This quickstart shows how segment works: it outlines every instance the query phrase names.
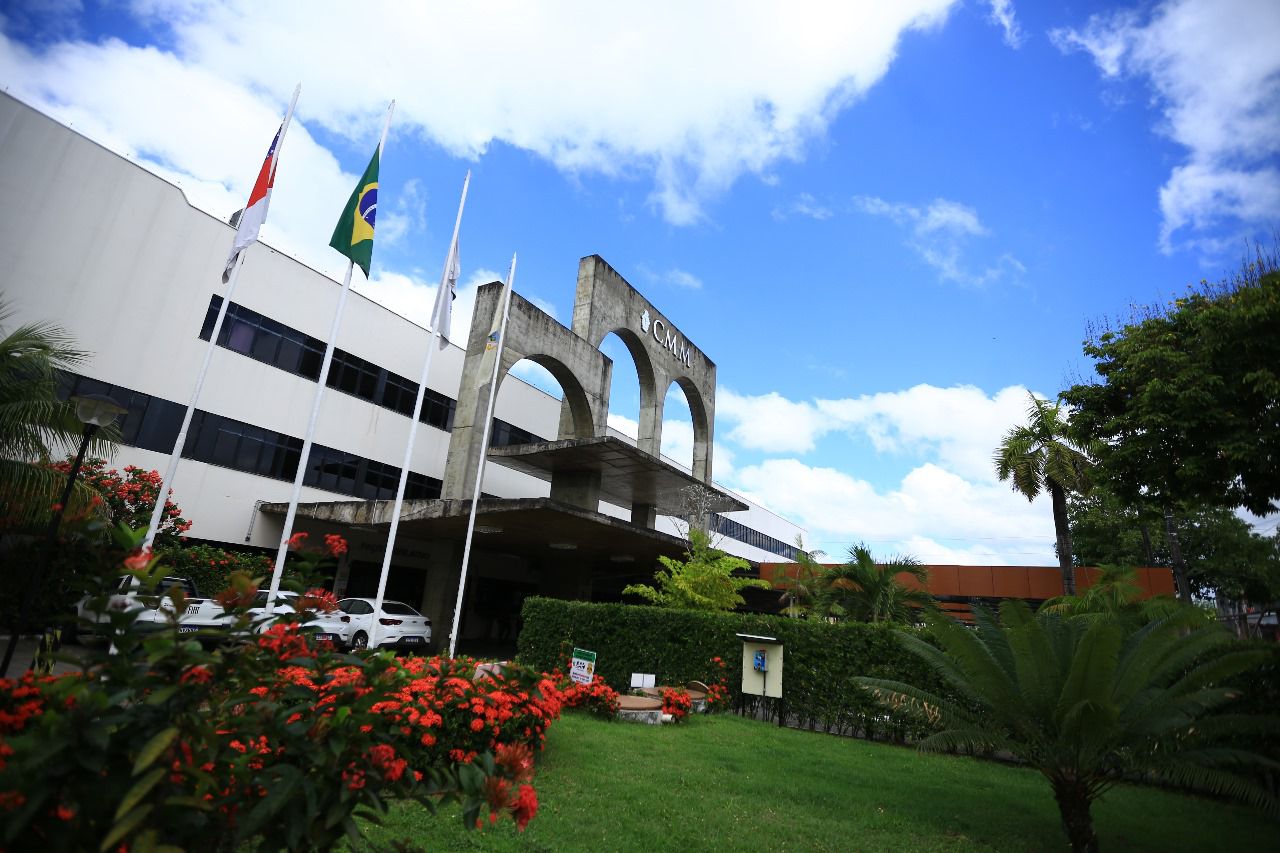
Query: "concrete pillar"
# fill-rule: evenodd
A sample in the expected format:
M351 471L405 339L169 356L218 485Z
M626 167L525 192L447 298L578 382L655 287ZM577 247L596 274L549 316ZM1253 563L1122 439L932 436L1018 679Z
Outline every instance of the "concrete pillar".
M550 497L554 500L594 512L598 511L600 498L601 476L599 472L588 470L576 471L560 470L553 472L550 488Z
M428 566L426 583L420 611L431 620L433 635L432 647L436 650L447 650L461 570L462 543L440 541L432 544Z

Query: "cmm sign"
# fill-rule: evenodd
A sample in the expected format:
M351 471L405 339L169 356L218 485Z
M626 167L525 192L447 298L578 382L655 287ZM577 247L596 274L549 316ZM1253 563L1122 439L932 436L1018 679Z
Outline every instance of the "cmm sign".
M651 334L655 341L668 350L678 361L691 368L693 348L670 328L659 318L651 318L649 311L645 308L640 317L640 326L643 334Z

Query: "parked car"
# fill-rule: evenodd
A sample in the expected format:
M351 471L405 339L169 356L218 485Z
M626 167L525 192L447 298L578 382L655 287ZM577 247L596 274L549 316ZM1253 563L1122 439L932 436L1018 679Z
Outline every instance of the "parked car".
M91 595L85 596L78 601L76 607L78 633L82 636L101 638L110 625L109 612L128 612L139 611L136 622L143 630L158 630L168 623L169 615L172 611L172 602L164 595L171 589L176 587L182 589L189 603L198 606L203 600L196 598L197 591L194 583L188 577L166 576L161 581L158 596L142 598L140 585L136 578L125 576L120 578L116 588L108 596L106 602L107 612L98 612L90 607L98 596Z
M404 650L426 652L430 647L432 632L431 620L403 602L383 600L380 613L374 613L374 598L346 598L338 602L339 612L350 619L345 643L354 649L373 648L392 648Z

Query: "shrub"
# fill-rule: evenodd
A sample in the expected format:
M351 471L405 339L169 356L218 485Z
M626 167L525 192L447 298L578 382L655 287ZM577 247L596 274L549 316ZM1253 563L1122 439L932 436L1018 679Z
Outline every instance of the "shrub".
M290 614L256 636L243 607L252 597L248 578L237 574L234 599L243 599L234 625L221 634L242 639L210 651L172 624L146 636L135 628L136 613L109 612L115 651L87 652L84 674L0 680L0 845L38 846L51 851L175 846L190 850L327 849L345 835L359 842L355 814L378 816L390 797L411 797L432 810L443 799L461 800L463 821L473 827L487 804L491 821L508 812L522 828L538 809L532 786L532 752L559 711L559 696L549 678L516 667L494 680L473 682L474 661L414 660L398 662L388 653L347 656L312 640ZM167 569L142 554L126 563L152 594ZM180 605L181 590L168 593Z
M889 624L834 624L752 614L715 613L615 604L596 604L535 597L526 600L523 611L524 625L519 641L519 661L538 670L556 667L564 648L579 647L597 651L597 674L615 688L629 685L631 672L656 672L659 683L682 684L695 680L724 683L728 702L740 706L743 701L738 680L729 676L732 666L724 663L741 659L742 645L736 633L775 636L785 647L784 699L786 716L793 724L836 732L905 740L923 735L928 729L905 713L885 712L851 681L858 675L926 683L939 690L945 689L926 666L905 650Z
M271 557L261 554L231 551L215 546L196 544L183 547L165 547L156 549L160 564L165 566L168 574L185 577L193 581L199 594L203 596L211 596L226 588L231 574L238 571L254 578L270 577L274 562ZM296 574L293 564L288 562L285 569L285 576L290 577Z

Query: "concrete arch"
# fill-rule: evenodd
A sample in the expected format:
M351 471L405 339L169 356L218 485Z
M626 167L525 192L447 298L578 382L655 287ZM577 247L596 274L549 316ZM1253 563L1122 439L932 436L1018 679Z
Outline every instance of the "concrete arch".
M548 369L560 384L565 396L565 413L561 423L567 423L568 437L589 438L605 435L612 361L595 347L558 323L555 319L513 291L498 376L499 384L517 361L527 358ZM503 283L493 282L479 287L465 356L442 493L445 499L469 498L474 490L476 468L483 449L483 422L492 381L493 351L486 352L487 337L501 308Z
M714 400L709 402L703 398L700 387L686 376L676 376L671 379L666 388L673 384L678 386L684 394L689 406L693 426L694 440L692 471L694 477L705 482L711 482L711 458L710 449L713 443ZM666 393L664 388L664 401Z
M695 426L693 477L706 482L711 481L716 365L695 346L662 314L599 256L593 255L580 260L573 318L573 332L597 348L609 332L617 334L627 346L636 363L640 382L641 406L637 447L655 456L659 456L665 392L672 382L677 382L690 400Z

